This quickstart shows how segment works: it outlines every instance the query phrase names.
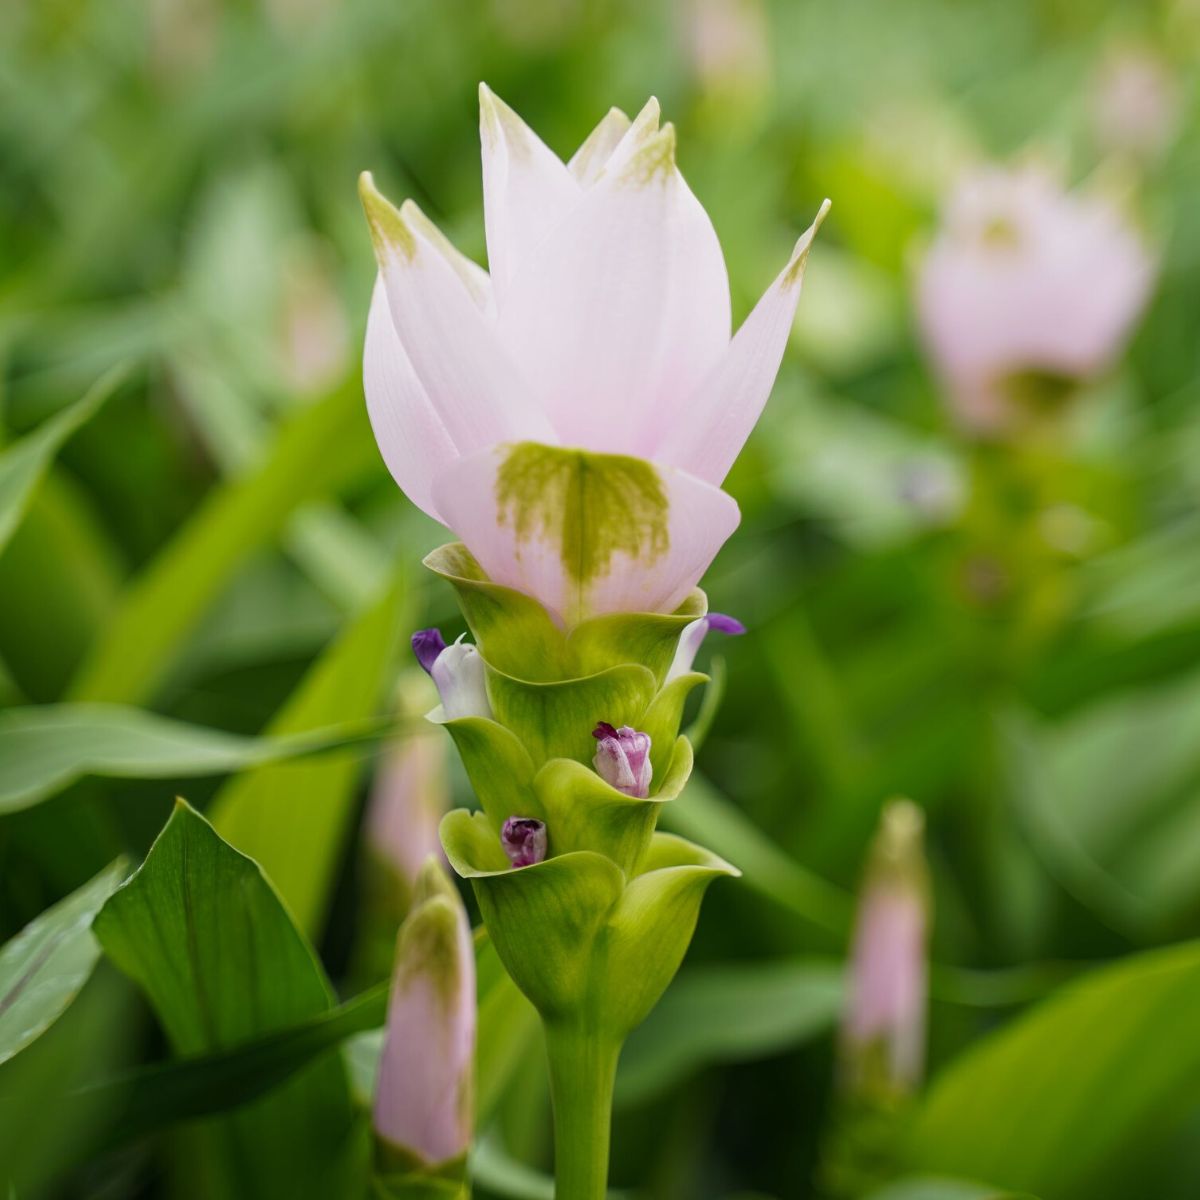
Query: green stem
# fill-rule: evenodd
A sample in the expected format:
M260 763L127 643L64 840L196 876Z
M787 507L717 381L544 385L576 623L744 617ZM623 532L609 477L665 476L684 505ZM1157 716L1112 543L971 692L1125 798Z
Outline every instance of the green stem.
M621 1044L610 1035L593 1029L547 1023L545 1028L550 1071L555 1130L555 1150L556 1200L604 1200L606 1195L613 1089Z

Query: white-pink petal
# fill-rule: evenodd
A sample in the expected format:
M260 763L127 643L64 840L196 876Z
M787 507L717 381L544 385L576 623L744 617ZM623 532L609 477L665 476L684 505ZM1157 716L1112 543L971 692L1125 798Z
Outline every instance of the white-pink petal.
M714 369L680 408L673 410L670 421L653 447L652 458L678 467L717 486L728 473L759 418L771 392L787 344L800 294L805 266L811 243L830 206L826 199L809 229L799 238L789 262L746 319Z
M674 129L669 125L648 137L636 121L581 201L522 264L500 306L499 328L536 402L545 409L561 443L596 450L646 456L665 407L677 407L715 365L728 342L730 318L728 283L720 247L711 222L674 165Z
M431 235L431 225L410 200L398 211L376 191L369 175L364 175L360 189L372 232L393 324L414 372L457 453L466 454L501 441L525 438L554 439L544 414L533 401L498 338L496 328L487 313L487 296L480 293L478 278L447 252L445 238Z
M481 83L479 91L485 225L490 273L502 305L513 279L521 264L580 199L580 187L572 173L512 109Z
M596 180L613 153L632 125L630 118L621 110L614 106L602 119L568 162L568 170L581 185L588 186Z
M519 530L520 521L501 507L497 475L511 447L502 446L451 465L434 483L434 499L446 522L464 542L492 580L532 595L568 627L591 615L619 612L670 612L678 606L697 583L741 519L737 504L728 494L680 471L655 467L666 500L665 539L656 552L644 551L636 554L614 549L603 573L581 581L564 560L564 534L549 505L538 527ZM609 516L598 503L588 510L587 518L598 523L595 530L574 531L577 542L596 544L610 541L600 524Z
M365 393L369 418L379 449L392 476L411 501L436 520L441 520L432 499L432 482L435 475L460 456L455 445L421 385L394 328L383 281L380 277L376 283L368 318L363 360Z

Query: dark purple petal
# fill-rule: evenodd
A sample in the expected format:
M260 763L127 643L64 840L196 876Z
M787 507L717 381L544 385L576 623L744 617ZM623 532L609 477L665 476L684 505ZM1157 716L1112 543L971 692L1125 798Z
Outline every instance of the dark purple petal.
M433 665L446 647L444 639L439 629L435 628L416 631L412 636L411 641L413 651L422 668L428 673L432 672Z
M544 861L547 851L547 834L545 824L537 819L513 816L506 820L501 831L501 840L503 848L513 867L518 868L533 865Z
M619 732L610 724L606 722L599 722L591 735L598 740L611 737L616 738Z
M746 632L745 626L734 617L720 613L709 613L706 618L709 629L729 635L740 635Z

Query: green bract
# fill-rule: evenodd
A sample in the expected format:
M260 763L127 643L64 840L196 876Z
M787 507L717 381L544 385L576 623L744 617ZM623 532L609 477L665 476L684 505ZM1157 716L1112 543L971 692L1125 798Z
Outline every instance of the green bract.
M707 611L707 598L698 588L674 614L609 614L563 628L531 597L490 581L466 547L453 543L430 554L425 564L453 585L483 660L491 715L448 719L436 712L455 742L483 811L456 810L443 819L440 835L450 863L473 886L494 947L514 982L536 1007L545 1025L555 1112L558 1194L583 1200L602 1194L613 1081L620 1048L627 1034L646 1018L677 971L692 936L704 891L714 878L739 872L703 847L655 830L662 806L678 799L692 771L693 747L679 732L686 698L707 676L690 671L668 679L683 630ZM650 736L651 794L643 799L613 788L593 767L599 723L631 727ZM547 855L543 862L512 868L500 832L511 817L534 818L546 825Z
M682 630L708 609L705 595L699 589L673 614L625 614L597 617L563 630L533 598L490 582L465 546L453 543L430 554L425 563L454 586L485 663L494 719L471 717L443 721L454 740L484 812L454 811L443 822L442 837L450 862L462 877L471 879L496 948L514 979L547 1018L597 1021L620 1038L643 1019L673 974L687 947L705 886L718 875L738 873L728 863L680 839L654 832L661 806L679 796L692 770L692 747L678 732L687 695L708 677L691 671L664 684ZM591 766L596 744L591 732L600 721L633 727L650 734L654 789L647 799L632 798L609 785ZM512 816L537 818L547 824L549 850L546 862L514 871L503 851L498 833Z

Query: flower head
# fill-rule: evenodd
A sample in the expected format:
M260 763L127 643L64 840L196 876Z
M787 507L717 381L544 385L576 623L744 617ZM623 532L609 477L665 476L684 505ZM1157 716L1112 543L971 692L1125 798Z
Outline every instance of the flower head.
M600 722L592 733L598 744L593 762L597 771L606 782L626 795L637 798L647 798L653 773L650 758L651 737L628 726L614 728L610 723Z
M926 875L922 846L923 814L911 801L893 801L885 808L871 853L856 922L851 957L849 998L843 1025L844 1056L848 1084L853 1090L892 1095L910 1093L920 1081L924 1066L928 903Z
M386 1029L372 1120L377 1134L392 1147L431 1165L464 1155L470 1143L473 1120L474 1049L476 1021L475 960L469 923L460 896L437 861L430 859L418 879L414 906L399 932Z
M506 820L501 831L501 843L514 869L537 864L545 859L547 851L547 835L545 823L537 819L513 816Z
M568 626L596 612L671 611L684 599L739 521L737 506L719 487L767 400L785 347L815 226L799 240L789 262L732 340L728 281L715 230L675 165L675 134L652 99L633 121L614 108L565 164L487 87L480 87L484 201L490 274L459 254L410 200L396 210L364 174L361 190L380 268L367 330L363 375L370 416L385 462L411 500L460 536L492 580L531 594Z
M950 200L942 229L924 259L919 273L917 301L923 335L960 421L972 430L992 431L1012 422L1014 390L1029 393L1036 385L1043 396L1094 376L1117 357L1148 296L1154 268L1147 250L1118 210L1100 196L1068 192L1045 170L1030 166L1017 170L992 169L968 178Z
M418 661L432 678L437 687L446 718L452 720L467 717L491 717L491 709L486 690L486 673L483 660L476 647L459 639L447 647L439 629L429 628L412 634L412 646Z

